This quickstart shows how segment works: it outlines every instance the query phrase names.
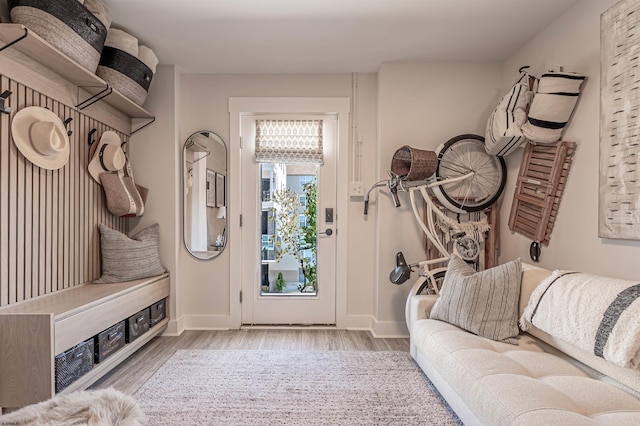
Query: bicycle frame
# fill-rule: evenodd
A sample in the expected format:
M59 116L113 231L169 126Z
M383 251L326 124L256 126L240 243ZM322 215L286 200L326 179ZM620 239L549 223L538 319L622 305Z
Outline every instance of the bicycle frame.
M449 183L454 183L471 177L474 173L469 173L465 175L440 181L434 180L415 186L411 186L402 181L398 186L401 190L409 192L410 202L415 219L430 242L439 252L442 256L437 258L424 260L411 265L421 269L420 276L428 278L433 285L434 291L438 294L439 290L435 284L434 274L440 271L446 270L446 267L441 267L432 271L430 266L440 263L448 262L452 254L448 251L437 237L438 233L435 227L437 222L434 219L434 215L444 220L448 219L446 215L435 205L428 193L428 189L438 185ZM426 224L421 218L416 199L415 192L420 192L425 204L426 209L425 214L427 218ZM412 287L416 287L416 282Z

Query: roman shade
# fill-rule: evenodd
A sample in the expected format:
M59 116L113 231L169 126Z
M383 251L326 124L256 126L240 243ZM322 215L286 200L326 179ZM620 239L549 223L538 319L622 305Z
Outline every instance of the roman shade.
M323 149L322 120L256 120L256 128L255 151L256 161L260 163L301 164L323 164Z

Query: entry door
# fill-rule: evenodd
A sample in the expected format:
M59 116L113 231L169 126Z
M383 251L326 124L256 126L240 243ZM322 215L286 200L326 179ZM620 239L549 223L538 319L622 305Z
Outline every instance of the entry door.
M243 249L242 270L242 323L259 325L336 324L336 238L337 216L335 212L336 202L336 170L335 143L337 139L337 117L333 115L262 115L246 114L241 118L242 158L242 243ZM324 158L323 164L283 164L278 161L257 163L255 154L256 120L321 120Z

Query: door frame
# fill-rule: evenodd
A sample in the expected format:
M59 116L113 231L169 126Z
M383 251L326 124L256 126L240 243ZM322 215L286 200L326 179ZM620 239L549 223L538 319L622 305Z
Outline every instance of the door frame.
M229 203L227 207L228 217L228 247L230 254L229 328L239 329L242 323L241 312L242 270L243 266L240 215L242 211L241 182L242 169L241 160L241 116L245 114L267 114L271 113L288 114L337 114L336 169L336 182L348 182L349 154L349 129L350 99L346 97L229 97L230 126L229 167ZM335 214L336 228L336 294L335 303L337 328L345 328L347 315L347 236L346 226L348 214L348 185L336 185L336 210Z

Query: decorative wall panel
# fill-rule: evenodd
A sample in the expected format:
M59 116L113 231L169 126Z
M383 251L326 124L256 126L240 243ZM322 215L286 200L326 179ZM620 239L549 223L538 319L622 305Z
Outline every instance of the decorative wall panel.
M619 2L601 15L601 70L600 127L599 238L640 239L640 144L640 136L638 115L640 111L640 81L637 76L640 48L640 0Z
M89 131L95 128L94 139L98 139L104 131L115 129L47 96L4 76L0 76L0 93L5 90L13 92L7 101L12 110L11 114L0 114L0 307L91 281L100 275L99 235L97 225L101 223L124 232L126 228L126 220L112 215L107 211L102 189L87 172L89 151L88 138ZM59 116L62 121L71 117L70 155L69 162L62 168L54 171L42 169L30 163L17 149L11 138L11 121L16 112L26 106L40 106L48 108ZM129 140L123 132L116 131L123 140Z

